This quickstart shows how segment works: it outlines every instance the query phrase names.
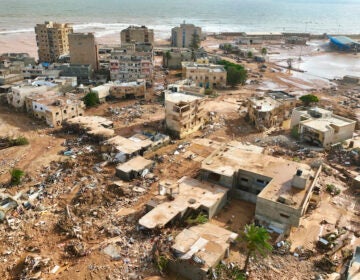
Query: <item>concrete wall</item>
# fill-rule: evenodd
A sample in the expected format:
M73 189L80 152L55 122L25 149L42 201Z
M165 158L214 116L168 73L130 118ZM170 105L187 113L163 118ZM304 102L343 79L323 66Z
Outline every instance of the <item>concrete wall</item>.
M70 62L72 64L90 64L94 70L98 70L98 53L95 38L93 33L74 33L69 35L69 40Z
M129 28L122 30L120 34L121 44L134 42L141 43L147 43L154 44L154 33L153 29L149 29L145 27L134 27L136 28L129 27Z
M195 33L198 35L200 40L202 37L202 31L200 27L197 27L192 24L181 24L180 27L176 27L172 28L171 37L171 45L174 47L185 48L189 47L192 41L193 35Z

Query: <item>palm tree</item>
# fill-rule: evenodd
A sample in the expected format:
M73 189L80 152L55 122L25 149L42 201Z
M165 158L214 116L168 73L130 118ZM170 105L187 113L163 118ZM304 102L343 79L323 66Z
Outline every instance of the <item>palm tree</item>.
M272 247L269 243L270 236L266 229L262 227L257 226L253 225L255 224L245 225L245 229L242 238L246 243L247 253L246 259L244 267L244 270L246 273L251 257L255 257L259 255L264 257L272 251Z

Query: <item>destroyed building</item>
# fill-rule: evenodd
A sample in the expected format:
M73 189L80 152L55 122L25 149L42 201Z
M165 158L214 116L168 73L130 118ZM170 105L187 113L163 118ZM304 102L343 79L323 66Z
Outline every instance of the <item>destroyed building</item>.
M292 114L290 127L297 131L301 140L316 145L326 147L352 138L356 125L356 121L352 120L333 114L332 111L317 107L308 108L304 107L298 107L293 110Z
M165 113L166 125L167 129L170 133L176 137L181 138L198 130L203 126L207 118L207 114L204 109L205 98L201 95L192 94L183 92L177 92L165 91Z
M198 86L206 88L222 88L226 87L227 73L223 65L208 64L204 64L191 62L182 62L183 78L193 80Z
M175 237L175 242L171 248L176 260L170 262L170 268L177 273L188 279L197 280L208 279L208 274L211 269L215 269L218 264L225 258L229 256L230 247L230 243L235 241L239 235L235 233L213 224L209 223L206 223L185 229Z
M321 169L313 170L309 165L270 156L263 154L261 148L248 145L244 145L236 141L232 141L217 150L202 162L201 171L201 179L226 187L230 190L228 196L248 201L256 204L255 218L261 223L285 230L292 226L299 226L301 218L306 211L309 204L313 189Z
M25 104L27 112L34 116L36 118L41 120L45 120L48 125L52 127L60 126L63 122L68 119L83 115L85 111L85 104L74 95L72 94L68 94L64 96L53 92L47 92L40 94L33 94L25 98Z
M73 131L77 131L84 132L97 140L101 140L113 137L115 133L113 129L113 122L103 117L95 116L77 116L79 117L72 118L65 121L64 124L65 128Z
M274 91L272 92L266 93L262 96L257 96L248 98L248 117L251 123L259 130L263 130L274 126L278 126L282 124L282 122L290 117L292 108L296 105L296 98L288 93L281 91Z
M156 206L139 220L139 225L144 228L149 229L160 228L164 227L170 223L188 216L190 212L199 211L204 212L209 219L219 212L226 203L228 189L215 184L204 182L185 176L177 182L161 182L159 185L159 196L163 196L168 195L174 199L161 203Z
M144 158L140 156L137 156L127 161L116 166L116 176L117 176L121 179L126 181L130 181L137 178L142 176L143 177L153 168L154 164L154 162L150 160Z

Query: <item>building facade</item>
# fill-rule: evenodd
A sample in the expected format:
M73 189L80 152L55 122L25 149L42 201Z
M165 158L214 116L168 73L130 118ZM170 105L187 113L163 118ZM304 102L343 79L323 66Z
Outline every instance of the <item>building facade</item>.
M119 48L114 49L111 54L110 67L110 77L112 81L128 82L135 81L139 79L144 79L147 81L151 81L153 72L153 48L151 44L127 44L123 45Z
M153 29L149 29L145 26L129 26L129 27L121 31L120 35L121 39L121 44L132 43L142 43L154 45L154 31Z
M35 31L38 50L39 62L56 62L60 56L65 55L69 53L69 45L68 34L73 33L73 29L70 24L66 24L56 23L47 21L43 24L37 24L35 27Z
M222 88L226 87L227 73L225 69L222 65L208 64L203 64L191 62L182 62L183 79L189 79L195 82L198 86L206 88Z
M113 83L110 89L110 94L112 97L121 99L128 98L137 98L144 97L145 95L146 89L146 85L145 80L139 80L137 81L125 83L116 83L118 82Z
M205 98L201 95L192 94L183 92L177 92L165 91L165 112L166 126L168 131L176 137L181 138L198 130L204 125L207 119L207 114L204 109Z
M171 45L174 47L182 48L186 48L190 47L193 39L194 33L197 37L198 36L199 41L202 37L202 31L200 27L198 27L194 26L196 25L183 23L184 24L180 24L180 26L172 28L171 33Z
M92 65L93 70L98 70L98 53L97 44L93 33L73 33L68 35L69 39L70 61L71 64L88 64Z

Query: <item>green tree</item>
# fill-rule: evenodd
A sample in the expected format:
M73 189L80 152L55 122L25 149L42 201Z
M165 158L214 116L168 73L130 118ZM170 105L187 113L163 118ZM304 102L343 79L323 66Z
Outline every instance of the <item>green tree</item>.
M167 50L164 56L164 66L167 67L168 67L169 60L170 60L172 56L171 57L171 53L169 49L168 52Z
M253 54L250 50L247 54L248 59L249 58L252 58L253 56Z
M299 98L303 103L305 106L309 106L311 103L315 103L319 102L319 98L317 96L310 94L306 94L308 95L304 95Z
M86 95L85 94L84 101L84 102L87 107L91 107L96 105L100 103L99 99L96 93L92 92L91 92Z
M245 68L242 65L233 63L226 60L222 60L218 62L218 64L223 65L224 65L224 67L227 72L227 82L230 86L234 87L239 84L244 85L247 79L247 72Z
M262 227L256 226L254 224L250 224L245 226L244 234L242 234L242 238L245 242L247 251L246 259L244 267L244 271L247 271L250 260L251 257L255 257L260 256L264 257L272 251L272 247L269 242L270 236L266 229Z
M11 170L10 169L11 181L11 185L19 185L23 176L25 175L24 171L23 171L20 169L15 168Z
M267 53L267 50L264 46L261 50L261 53L264 57Z
M195 31L192 35L191 41L189 47L194 50L195 50L199 49L200 45L200 38L199 36Z

